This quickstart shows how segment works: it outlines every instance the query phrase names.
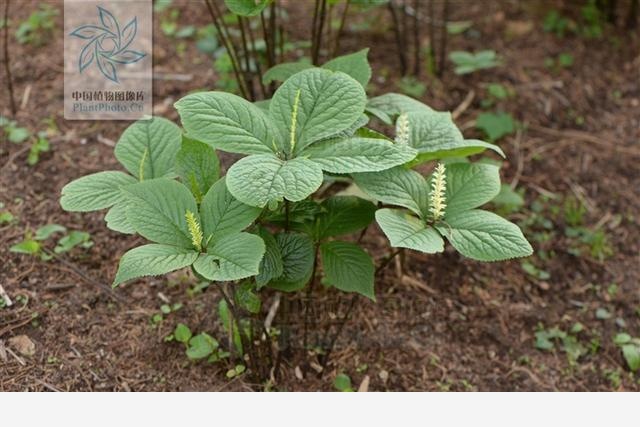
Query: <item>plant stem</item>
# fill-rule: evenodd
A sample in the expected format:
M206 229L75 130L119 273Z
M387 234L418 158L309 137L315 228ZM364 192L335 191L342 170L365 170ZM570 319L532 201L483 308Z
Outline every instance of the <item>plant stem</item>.
M309 318L310 312L311 302L313 297L313 293L316 282L316 275L318 262L317 262L319 247L319 245L316 245L314 255L314 261L311 278L310 279L310 285L307 291L306 296L305 304L304 323L303 342L303 346L306 350L307 346L307 342L310 317Z
M10 0L6 0L4 12L4 32L3 43L4 57L5 69L7 80L7 88L9 93L10 101L10 106L13 118L15 118L17 111L13 88L12 77L10 67L10 59L8 45L8 38L9 16L9 8Z
M262 80L262 70L261 59L257 51L256 46L254 34L249 21L247 19L246 23L251 47L252 55L255 61L258 78L259 85L261 90L263 99L267 99L268 96L266 88Z
M396 44L396 49L400 65L400 70L402 76L406 75L407 69L406 53L405 53L403 44L402 43L402 35L400 26L400 22L393 0L390 0L387 5L389 11L392 17L393 23L393 27L395 36Z
M429 68L428 72L432 72L437 74L436 54L435 41L435 19L434 4L435 0L429 0L428 6L429 26Z
M329 345L325 353L321 359L321 366L325 369L329 361L329 358L335 346L335 344L340 336L355 306L358 299L358 294L354 294L351 299L350 303L345 313L339 321L338 328L331 340ZM404 252L403 248L399 248L391 254L384 258L379 266L375 269L374 277L378 275L395 257ZM329 333L329 329L328 327L324 335L323 342L325 341Z
M248 351L251 364L256 370L259 377L264 379L264 373L255 352L255 347L253 341L253 337L249 336L246 336L244 329L241 324L241 317L237 309L235 298L235 295L232 300L228 295L225 289L226 283L225 286L221 286L220 289L224 299L231 312L235 322L231 322L229 326L232 335L233 337L233 331L234 323L237 328L243 347Z
M270 8L269 23L269 30L271 49L271 62L274 66L276 63L276 43L277 25L276 2L275 0L271 4Z
M439 56L438 64L437 69L437 74L440 78L444 72L445 66L446 55L447 47L447 22L449 14L449 0L444 0L442 14L442 21L440 41Z
M385 269L394 258L400 254L403 253L403 248L399 248L394 251L394 252L382 259L379 265L376 269L375 272L375 276L376 276Z
M239 16L239 25L241 33L241 38L243 49L243 54L245 62L245 68L243 72L246 84L248 88L251 101L255 101L255 94L252 79L253 81L250 63L250 52L248 47L247 38L245 27L245 21L243 17Z
M230 58L236 79L242 96L248 99L248 91L246 86L246 82L242 73L234 46L229 36L225 22L221 17L221 14L214 0L205 0L205 3L210 14L214 25L218 34L222 40L226 50Z
M340 320L337 331L333 336L330 343L321 359L322 372L324 372L328 363L330 359L330 356L334 349L335 345L343 330L355 306L358 299L358 294L354 294L351 299L348 307L346 311ZM327 328L323 341L324 342L329 332L329 328Z
M315 56L316 44L316 37L318 17L320 8L320 4L321 0L315 0L314 12L312 20L311 35L311 56L312 60Z
M319 17L318 26L316 34L317 41L316 42L316 47L312 61L314 65L318 65L319 62L320 52L322 45L323 34L324 24L326 16L326 10L327 0L321 0L320 12Z
M413 73L415 77L419 77L421 69L421 46L420 31L419 14L419 10L420 0L414 0L414 18L413 22L414 28L413 36L414 52L414 68Z
M336 57L338 53L341 35L344 28L345 23L347 15L351 0L346 0L341 17L339 27L335 35L335 40L332 55L332 57Z

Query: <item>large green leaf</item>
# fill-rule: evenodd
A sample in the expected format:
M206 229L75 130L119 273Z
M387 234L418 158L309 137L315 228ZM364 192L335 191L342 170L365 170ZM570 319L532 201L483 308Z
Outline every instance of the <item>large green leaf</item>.
M376 212L376 220L387 237L393 247L398 247L407 248L427 253L437 253L444 251L444 241L435 229L426 226L424 222L404 211L395 209L381 209Z
M463 256L473 259L483 261L497 261L532 255L532 248L516 225L491 212L480 210L469 210L447 216L444 223L435 226Z
M369 99L366 106L366 111L371 114L377 117L385 123L391 125L394 117L404 113L415 111L419 111L428 112L433 111L430 107L414 99L402 94L392 93L388 93L383 95Z
M279 202L285 198L291 201L301 201L318 189L322 182L323 176L321 168L313 161L303 158L295 158L291 160L282 160L273 155L253 155L244 158L237 162L229 169L226 179L228 188L232 195L242 202L252 206L263 207L270 202Z
M369 49L365 48L357 52L340 56L329 61L322 65L322 68L328 69L334 71L340 71L349 75L361 84L365 89L372 75L372 71L367 58Z
M228 152L244 154L253 154L268 153L279 150L278 141L268 118L261 109L240 97L229 93L212 91L192 94L181 99L174 104L180 115L182 123L188 136L208 144L215 148Z
M339 241L332 241L324 243L320 246L320 250L325 277L328 283L341 290L347 292L357 292L375 301L374 284L374 266L371 257L361 248L357 244Z
M284 81L293 75L299 72L313 67L312 63L306 62L289 62L287 63L282 63L274 66L267 70L263 75L262 80L264 84L269 84L274 81Z
M140 181L174 175L175 157L181 146L182 133L179 127L169 120L159 117L155 117L150 120L142 120L135 122L124 131L114 149L115 158L135 177Z
M205 196L200 207L200 214L205 242L210 238L216 239L226 235L238 233L246 228L260 215L261 209L247 205L235 199L228 190L225 183L225 178L223 177L211 187Z
M422 217L426 217L428 213L429 194L427 182L424 177L417 172L403 167L397 167L380 172L355 174L354 173L353 177L356 184L360 189L373 198L383 203L405 207L411 210Z
M136 232L151 241L186 248L192 248L192 240L189 233L185 217L187 210L197 215L197 203L187 188L179 182L164 178L160 178L130 185L123 189L130 195L128 204L127 219Z
M262 12L273 0L224 0L225 3L229 10L235 14L246 17L256 16Z
M355 137L346 139L321 141L305 149L301 154L318 164L324 170L335 173L348 173L380 171L404 164L415 158L417 152L407 145L395 144L387 140L376 138L363 138Z
M323 202L322 206L325 211L318 216L316 226L316 238L321 239L353 233L367 226L373 221L376 208L374 204L358 197L352 196L333 196Z
M272 279L279 277L283 274L283 262L281 250L275 237L267 230L263 228L259 228L258 234L263 240L265 244L265 253L260 265L260 272L255 278L258 289L262 288Z
M126 234L131 234L135 233L135 229L133 227L129 222L127 218L127 212L128 208L126 199L122 201L117 203L111 208L109 210L105 216L106 225L111 230Z
M458 163L446 165L446 206L445 215L450 215L463 210L473 209L491 201L500 191L500 183L499 168L493 165L476 163L477 164Z
M200 202L211 186L218 180L220 173L220 164L214 149L210 146L199 141L183 136L182 142L182 146L176 157L176 169L179 176L183 183L191 189L192 193L198 202Z
M418 165L429 161L453 158L459 158L466 157L481 153L488 149L492 150L500 155L500 156L505 157L504 153L500 147L494 144L474 139L466 139L456 143L456 148L439 150L431 152L419 153L415 160L411 162L411 165Z
M431 111L412 111L407 113L410 129L410 145L419 151L419 160L424 161L433 159L474 154L488 148L493 150L504 157L502 150L496 145L477 140L465 140L462 134L454 122L449 112Z
M113 285L117 285L131 279L146 276L152 276L165 274L191 265L198 258L198 253L192 250L159 244L150 244L132 249L127 252L121 257L118 269Z
M307 283L311 277L313 268L315 255L313 242L310 237L304 234L292 233L281 233L276 236L276 240L280 248L283 265L283 271L282 275L270 281L268 286L272 288L287 292L295 291L303 288Z
M366 100L366 95L361 85L345 73L314 68L299 72L285 81L278 89L274 95L270 104L270 116L279 129L281 138L285 141L286 151L296 153L312 143L349 128L363 113ZM290 147L294 105L298 99L294 139L294 147Z
M197 273L209 280L216 281L228 281L237 280L256 275L258 274L260 263L265 252L265 246L263 241L260 237L245 232L224 236L218 239L212 239L207 247L206 254L201 254L195 262L194 267Z
M61 192L60 204L64 210L84 212L104 209L112 206L123 199L121 187L137 182L134 178L127 174L119 171L104 171L82 177L71 182L64 186Z

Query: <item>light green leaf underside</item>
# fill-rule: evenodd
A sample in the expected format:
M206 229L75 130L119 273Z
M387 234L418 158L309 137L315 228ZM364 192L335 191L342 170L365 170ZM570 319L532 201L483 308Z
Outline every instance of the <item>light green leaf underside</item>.
M225 183L224 177L214 184L209 190L203 199L200 208L200 214L205 242L211 237L216 239L226 235L238 233L246 228L260 215L261 209L247 205L235 199L228 190Z
M187 188L179 182L164 178L160 178L127 186L123 189L130 195L127 205L127 219L136 232L151 241L186 248L193 248L185 217L187 210L197 215L197 206L195 200Z
M347 292L357 292L375 301L374 284L374 266L371 257L361 248L357 244L339 241L332 241L324 243L320 246L320 250L325 278L327 282L338 289Z
M444 251L444 242L442 238L434 228L428 227L420 220L404 211L395 209L381 209L376 212L376 220L387 237L393 247L398 247L407 248L427 253L438 253Z
M376 138L361 138L355 137L341 140L328 140L319 142L305 149L301 155L306 157L318 164L324 170L335 173L351 173L380 171L409 162L415 157L417 151L406 145L395 144L390 141Z
M353 177L356 184L360 189L373 198L383 203L400 206L407 208L419 215L426 218L428 213L429 194L427 182L424 177L417 172L403 167L397 167L385 171L374 173L370 173L354 174Z
M433 111L430 107L414 99L402 94L392 93L388 93L383 95L369 99L366 106L366 111L388 124L393 124L393 117L400 115L400 114L415 111L419 111L428 112Z
M295 233L281 233L276 236L276 240L280 248L283 264L283 271L282 275L270 281L268 286L272 288L287 292L295 291L303 288L311 277L315 255L313 242L307 235Z
M274 95L270 104L270 115L279 130L282 140L286 141L287 152L291 151L289 146L293 107L298 91L300 91L295 133L295 144L294 153L298 152L308 145L349 128L360 116L363 112L366 101L366 96L361 85L352 78L343 73L313 68L298 73L286 80L278 89Z
M159 117L155 117L150 120L140 120L129 126L122 134L114 150L115 157L131 174L139 180L173 176L175 157L181 146L182 133L179 127L169 120Z
M257 288L260 289L263 287L272 279L279 277L283 274L283 262L281 250L275 237L270 232L263 228L260 228L258 234L263 240L265 244L265 253L260 265L260 273L255 277Z
M212 91L192 94L181 99L174 104L180 115L182 123L188 136L208 144L215 148L227 152L245 154L256 154L273 152L278 149L276 135L268 118L261 109L240 97L228 93Z
M355 122L346 129L342 131L332 135L326 138L327 140L332 139L339 139L348 138L353 136L364 126L368 124L370 118L366 114L362 114ZM383 134L383 139L388 139ZM356 135L359 136L366 136L364 135Z
M135 230L129 222L127 218L127 210L128 210L126 201L122 201L124 202L117 203L111 208L110 208L105 217L106 224L108 228L114 231L126 234L134 234Z
M199 255L194 251L178 247L159 244L149 244L132 249L125 253L120 260L119 267L113 285L115 286L128 280L145 276L153 276L165 274L191 265Z
M176 157L176 170L183 184L189 188L196 199L199 202L213 184L218 180L220 173L220 164L215 151L211 146L196 140L183 136L181 148Z
M322 65L322 68L334 71L340 71L349 75L357 81L365 88L372 76L372 71L367 58L369 49L365 48L357 52L337 57L329 61Z
M437 225L438 230L446 237L458 252L469 258L481 261L497 261L532 255L532 248L516 225L491 212L480 210L468 210L447 217L445 223Z
M271 201L280 201L284 198L291 201L301 201L318 189L322 183L323 176L321 168L313 161L303 158L296 158L286 161L280 159L272 155L253 155L244 158L233 165L229 170L226 178L227 186L232 195L240 201L252 206L263 207Z
M318 216L316 226L316 235L318 239L322 239L330 237L343 235L352 233L365 227L373 221L376 207L373 203L354 196L333 196L323 202L321 207L326 211Z
M276 65L265 72L262 78L263 84L269 84L274 81L284 81L293 75L299 72L313 67L313 65L307 62L289 62Z
M415 160L411 162L411 165L418 165L430 161L435 160L467 157L484 152L487 149L492 150L504 158L506 156L500 147L494 144L474 139L469 140L465 139L465 140L456 144L458 148L441 150L427 153L418 154Z
M477 140L465 140L462 134L454 122L449 112L431 111L412 111L407 113L410 126L410 145L419 151L419 162L435 159L457 156L471 155L488 148L493 150L504 157L502 150L496 145Z
M476 208L492 200L500 192L500 182L499 169L497 166L486 164L455 163L446 166L446 205L445 216L461 211Z
M124 172L116 171L104 171L82 177L71 182L63 187L60 203L62 208L67 211L88 212L107 208L112 206L124 198L120 187L137 182L134 178Z
M265 251L265 245L261 238L255 235L247 233L239 233L231 235L227 235L219 239L210 241L206 254L201 254L195 262L194 267L197 273L209 280L216 281L227 281L238 280L252 276L257 275L259 271L259 266Z

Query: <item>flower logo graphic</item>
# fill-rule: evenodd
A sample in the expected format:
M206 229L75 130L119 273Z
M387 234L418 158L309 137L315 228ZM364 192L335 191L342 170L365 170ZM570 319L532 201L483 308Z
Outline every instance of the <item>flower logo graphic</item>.
M108 79L119 84L116 66L118 64L128 64L137 62L147 55L142 52L128 49L137 34L137 17L135 17L121 29L117 20L109 11L97 5L100 22L103 26L91 25L82 25L69 34L88 41L83 47L79 56L78 63L80 74L95 61L101 73Z

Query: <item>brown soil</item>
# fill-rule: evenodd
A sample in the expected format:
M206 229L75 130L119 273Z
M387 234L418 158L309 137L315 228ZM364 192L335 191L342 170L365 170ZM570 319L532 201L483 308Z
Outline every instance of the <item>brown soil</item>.
M359 301L323 377L308 367L315 358L296 348L285 360L274 390L330 390L337 372L349 373L356 387L368 376L371 390L498 390L529 391L558 390L640 390L639 378L630 373L612 338L621 330L640 337L640 173L640 36L607 26L603 39L587 39L571 35L561 38L541 31L542 19L550 4L538 9L529 2L452 2L453 20L473 20L473 33L451 37L450 50L494 49L503 57L505 66L461 77L448 70L441 80L422 78L429 85L423 101L438 109L455 110L473 90L475 98L456 120L468 135L480 136L473 127L489 82L501 82L517 94L498 105L525 125L522 130L499 141L509 158L502 168L504 182L526 189L527 207L511 217L522 222L542 199L553 228L547 240L531 238L537 253L530 261L551 275L542 281L525 273L519 260L488 265L467 260L450 251L433 257L407 253L402 269L392 263L377 285L378 303ZM45 128L44 119L52 119L60 130L52 139L52 148L35 167L27 167L25 147L2 141L0 148L0 200L18 221L0 228L0 283L17 304L11 308L0 308L0 391L244 390L261 389L243 377L228 381L225 364L190 363L177 343L163 342L178 321L221 337L214 308L221 297L213 285L202 294L186 294L194 279L182 274L132 283L113 292L108 289L120 256L142 239L119 235L105 228L101 214L68 214L58 207L61 186L78 176L118 167L111 148L128 122L72 122L62 119L62 21L59 16L54 36L42 47L20 45L11 37L12 66L18 103L30 92L16 120L33 131ZM175 52L175 42L162 34L157 23L154 56L156 76L154 99L156 114L178 121L172 103L192 89L212 87L217 78L208 60L189 41L181 58ZM95 246L65 255L66 262L48 261L10 253L7 248L21 240L24 232L52 222L91 233ZM393 36L384 13L372 30L345 31L342 52L370 46L376 94L395 89L398 69ZM553 212L568 197L578 198L586 207L585 226L605 230L614 253L606 259L571 255L564 217ZM555 351L537 350L534 335L539 327L568 329L579 321L584 327L577 340L592 350L571 364L558 342ZM312 2L291 4L291 37L307 39ZM200 2L177 2L181 25L209 23ZM33 357L13 355L8 339L25 334L36 344ZM372 255L382 259L387 250L379 229L368 233L363 241ZM154 327L150 320L166 299L184 306ZM13 2L12 29L36 7L37 1ZM554 70L544 66L544 59L570 52L575 60L570 68ZM3 72L0 105L2 116L10 114ZM605 308L612 317L598 320L596 309ZM543 232L535 225L526 229L530 238ZM318 291L321 301L336 297L330 291ZM534 27L514 36L514 29L526 27L529 21ZM190 74L187 81L174 80L172 74ZM2 343L11 350L3 359Z

